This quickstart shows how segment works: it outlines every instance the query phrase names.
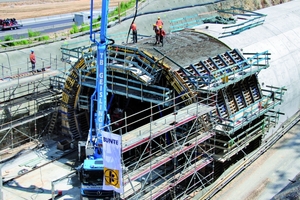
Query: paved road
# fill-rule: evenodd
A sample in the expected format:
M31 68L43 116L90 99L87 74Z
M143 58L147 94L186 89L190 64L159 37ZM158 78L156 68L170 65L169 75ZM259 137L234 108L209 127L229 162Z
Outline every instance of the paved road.
M5 36L7 36L9 35L16 39L23 37L23 38L27 38L28 36L28 31L36 31L41 32L41 34L51 33L56 32L63 30L68 29L72 26L73 22L70 16L70 19L63 19L57 20L59 19L46 21L35 23L23 24L23 27L20 28L15 30L10 30L0 31L0 40L4 40Z
M19 21L20 24L23 24L23 27L20 28L15 30L8 30L0 31L0 40L3 40L5 36L9 35L16 39L20 38L21 37L28 37L28 30L34 31L38 31L42 33L47 33L54 32L70 28L73 24L73 15L69 14L69 15L58 16L54 16L47 18L43 18L37 19L39 18L33 19L28 19L23 21Z
M26 19L17 21L24 26L19 29L15 30L10 30L0 31L0 40L3 40L5 36L9 35L14 37L16 39L22 37L28 37L28 30L37 31L41 32L42 34L58 32L63 30L70 29L74 23L73 21L74 15L76 13L68 13L66 14L49 16L37 18ZM117 7L110 7L109 10L110 11L114 10ZM82 13L88 13L91 11L82 11ZM101 14L100 10L99 12L96 12Z
M74 23L73 21L74 15L74 13L70 13L68 14L51 16L38 18L27 19L18 21L18 22L24 26L20 28L15 30L8 30L0 31L0 40L4 40L4 37L8 35L12 36L16 39L20 38L21 37L28 37L28 30L41 32L41 34L51 33L58 32L63 30L70 29ZM113 9L115 8L111 8L109 9ZM86 12L88 11L83 11Z
M300 162L298 161L300 156L300 124L299 122L270 149L257 160L241 174L226 186L226 187L211 199L215 200L269 200L284 188L300 171Z

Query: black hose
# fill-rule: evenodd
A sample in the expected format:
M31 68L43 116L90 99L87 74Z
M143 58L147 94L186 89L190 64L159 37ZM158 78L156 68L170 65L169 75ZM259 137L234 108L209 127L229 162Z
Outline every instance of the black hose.
M135 13L131 24L129 28L128 34L127 35L126 44L128 44L128 40L130 33L132 24L134 23L137 15L138 7L138 0L136 0L136 7L135 5L136 9L135 7Z

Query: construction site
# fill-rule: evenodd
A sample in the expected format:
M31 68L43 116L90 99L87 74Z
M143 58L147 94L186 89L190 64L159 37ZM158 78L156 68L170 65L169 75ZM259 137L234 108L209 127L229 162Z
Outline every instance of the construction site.
M233 47L226 42L237 34L241 37L244 31L252 31L263 25L266 15L251 12L256 19L249 19L250 25L228 26L226 30L230 30L216 37L210 33L217 24L204 24L196 29L187 26L197 27L202 16L186 16L184 23L181 18L169 20L170 26L164 45L154 45L153 37L140 36L137 43L126 43L116 40L114 44L108 44L106 75L107 87L107 111L110 117L109 127L112 132L122 136L122 160L124 192L119 198L124 199L209 199L220 189L217 180L231 167L243 161L242 167L235 167L235 172L252 163L259 155L259 150L268 148L279 139L276 129L287 121L281 119L286 113L282 105L288 90L285 84L273 85L259 78L259 74L272 68L271 62L273 54L272 49L256 48L252 51L242 46ZM77 156L78 143L87 139L90 126L91 98L96 87L97 46L93 43L73 42L59 44L60 56L45 58L39 64L40 71L35 73L30 72L30 67L27 60L26 68L13 69L2 65L0 93L0 128L1 140L0 144L2 160L11 159L12 151L18 152L28 145L43 147L47 140L54 140L59 150L64 151L73 149ZM28 165L25 175L43 164L40 160ZM84 160L84 155L78 154L78 161ZM289 113L291 117L298 113L297 107L293 114ZM4 178L4 182L11 181L11 177ZM94 191L90 196L97 196L98 191ZM224 182L236 176L232 174ZM291 126L297 122L293 121L287 126Z

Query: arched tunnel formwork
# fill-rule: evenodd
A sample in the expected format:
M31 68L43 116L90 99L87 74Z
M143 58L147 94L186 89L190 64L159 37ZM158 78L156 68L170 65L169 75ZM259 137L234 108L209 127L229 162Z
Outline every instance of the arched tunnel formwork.
M265 132L278 121L279 113L274 108L281 103L285 89L270 86L268 90L261 90L256 74L269 67L268 59L268 52L242 54L238 49L230 49L221 42L204 34L189 30L174 33L168 39L167 43L164 47L154 46L152 38L147 38L134 45L108 45L107 87L108 111L111 121L110 127L113 133L122 134L122 161L125 168L124 173L124 183L133 187L124 194L123 198L155 198L165 199L190 195L197 188L209 185L236 160L240 159L258 147ZM76 61L72 67L63 89L61 110L62 118L62 133L74 140L86 140L89 127L89 121L90 97L95 89L96 55L95 45L84 47L79 47L71 49L62 49L63 59L67 60L73 57Z

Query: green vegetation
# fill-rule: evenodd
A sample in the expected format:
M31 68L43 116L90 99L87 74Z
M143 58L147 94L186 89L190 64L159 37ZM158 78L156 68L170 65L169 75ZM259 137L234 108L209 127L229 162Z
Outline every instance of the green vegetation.
M50 39L50 36L46 35L41 35L41 32L34 32L30 30L28 30L28 34L29 38L34 40L35 41L45 41Z
M28 33L29 39L22 36L17 39L10 35L5 36L4 39L5 42L8 42L8 43L3 44L1 45L2 47L11 46L25 45L32 44L34 40L35 41L45 41L50 39L50 36L46 35L44 35L42 36L40 32L36 32L29 30L28 29ZM12 41L10 42L7 41ZM0 42L2 42L1 40Z
M40 41L39 38L41 37L38 37L42 34L40 32L36 32L29 30L28 29L28 33L29 39L32 43L32 39L34 41Z
M108 21L112 21L119 20L119 11L121 17L126 16L126 11L134 7L135 7L135 5L136 1L134 0L129 0L129 1L125 3L126 2L121 2L120 6L116 8L115 9L114 11L110 12L108 16L110 20ZM142 1L140 0L139 0L137 1Z
M29 38L40 36L42 34L39 32L34 32L30 30L28 30L28 34Z
M126 16L126 12L127 10L132 8L135 7L135 0L131 0L126 3L125 2L121 2L120 6L108 14L108 22L119 20L119 13L120 11L120 16ZM76 25L73 25L70 31L70 34L74 34L75 33L89 31L90 27L90 25L86 23L81 25L80 28ZM101 16L100 15L97 19L93 20L93 29L95 29L100 28L100 24L99 21L101 20ZM140 1L142 0L138 0Z
M15 40L12 36L8 35L6 37L5 35L4 41L9 42L7 41L11 41L13 42L6 43L2 45L3 47L10 46L25 45L29 44L31 43L27 40L26 39L22 40ZM21 39L25 37L23 37L18 38ZM1 39L0 42L2 42Z
M19 45L27 45L32 43L26 39L22 36L21 38L20 36L20 39L24 38L24 39L16 42L18 46Z
M70 34L74 34L79 32L78 26L74 24L71 29L70 32Z
M46 41L50 39L50 36L46 35L40 37L38 37L37 40L40 41Z
M13 41L5 44L8 46L16 46L16 42L14 42L14 38L10 35L8 35L4 37L4 41L8 42L6 41Z
M93 20L92 25L93 29L101 27L100 26L100 22L99 22L101 19L100 15L96 20Z
M22 45L26 45L34 43L34 41L46 41L50 39L50 36L46 35L41 36L41 32L35 32L31 30L28 30L28 34L29 38L26 39L18 38L23 40L14 41L17 39L15 39L9 35L5 36L4 41L13 41L4 45L4 44L1 46L11 46ZM108 22L119 20L119 14L120 12L120 17L126 16L126 12L127 10L135 7L135 0L130 0L127 2L121 2L119 6L114 10L108 14ZM71 29L70 30L70 34L73 34L81 32L89 31L91 25L87 24L82 24L79 28L77 25L73 25ZM93 29L96 29L100 27L100 25L99 21L101 20L101 16L100 15L97 19L93 20ZM143 0L137 0L140 1L145 1ZM56 35L55 33L55 37L57 37Z
M84 32L90 30L90 27L88 26L83 26L80 28L80 32ZM94 27L94 26L93 25L93 27Z

